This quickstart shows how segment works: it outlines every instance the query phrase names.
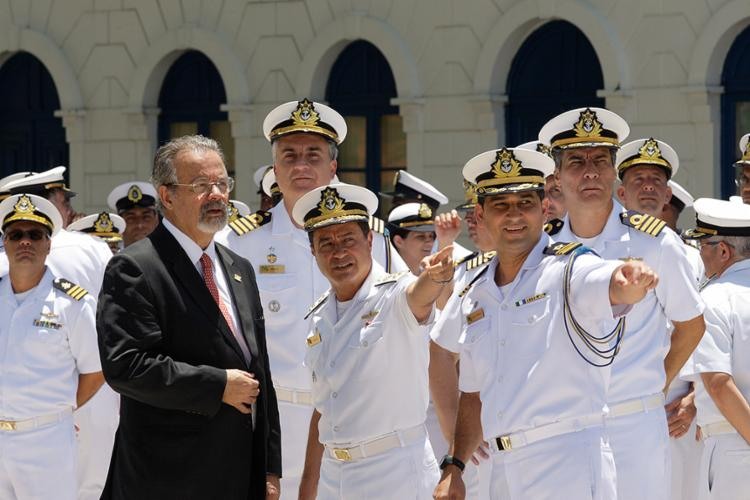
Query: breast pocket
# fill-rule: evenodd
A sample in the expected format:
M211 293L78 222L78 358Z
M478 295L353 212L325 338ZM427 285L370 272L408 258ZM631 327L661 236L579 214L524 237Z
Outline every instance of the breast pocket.
M491 326L491 322L489 318L485 318L468 325L461 337L462 363L471 363L473 367L474 372L478 374L489 373L497 362L498 336L493 334Z
M260 294L261 304L263 308L266 325L272 327L290 323L300 317L299 305L306 301L306 297L300 297L295 274L264 274L256 273L257 282Z
M548 296L531 303L514 307L510 315L508 326L511 330L508 336L511 348L510 356L518 356L524 358L538 358L546 349L549 341L547 323L550 312L550 297Z
M359 336L353 336L348 346L347 353L351 358L347 364L351 364L352 380L372 380L382 375L388 368L389 363L387 351L387 341L384 330L384 323L380 321L374 321L362 329ZM394 334L405 334L405 332L390 332Z

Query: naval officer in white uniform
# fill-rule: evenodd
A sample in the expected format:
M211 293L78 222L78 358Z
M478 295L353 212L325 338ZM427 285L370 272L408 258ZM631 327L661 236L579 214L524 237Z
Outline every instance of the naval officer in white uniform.
M62 219L57 209L46 199L33 195L18 194L7 197L0 205L0 221L3 240L9 263L9 274L0 278L0 376L0 499L50 498L70 500L78 499L76 477L76 442L72 411L87 402L103 383L97 345L95 322L95 301L86 290L58 275L44 265L51 246L50 239L62 227Z
M305 466L299 498L324 500L395 499L406 500L429 499L438 477L437 464L428 439L425 422L428 399L428 352L427 329L434 315L434 302L453 278L452 247L448 246L423 262L424 271L417 278L409 272L389 274L371 257L372 234L366 222L377 207L376 195L364 188L342 183L314 189L298 200L293 212L295 221L309 231L311 250L319 267L332 287L310 310L311 329L308 335L305 363L311 374L314 410L310 423Z

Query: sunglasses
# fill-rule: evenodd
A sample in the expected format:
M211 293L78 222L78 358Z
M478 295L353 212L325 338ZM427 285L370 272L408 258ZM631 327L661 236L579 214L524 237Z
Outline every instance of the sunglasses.
M27 231L19 230L13 230L8 232L4 234L5 239L13 242L17 242L23 240L21 239L27 238L32 241L39 241L48 237L48 232L38 229L32 229Z

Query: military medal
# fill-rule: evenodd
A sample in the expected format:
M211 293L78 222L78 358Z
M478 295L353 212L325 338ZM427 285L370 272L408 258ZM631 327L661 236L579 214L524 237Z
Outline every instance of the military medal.
M278 312L280 309L280 303L276 300L272 300L268 303L268 307L271 312Z

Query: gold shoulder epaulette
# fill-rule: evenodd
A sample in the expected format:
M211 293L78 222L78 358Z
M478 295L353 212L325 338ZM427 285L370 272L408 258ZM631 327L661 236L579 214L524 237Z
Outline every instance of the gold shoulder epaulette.
M227 225L239 236L246 234L266 224L271 221L271 213L266 211L259 211L239 218Z
M466 264L466 269L467 271L478 267L487 263L496 255L496 251L491 251L485 252L477 256L470 260Z
M465 256L458 260L454 261L454 268L459 266L469 261L470 261L479 255L479 252L474 252Z
M624 225L628 226L655 237L659 235L666 225L666 222L656 217L635 211L628 210L620 214L621 221Z
M551 220L544 224L543 228L544 232L550 235L554 235L558 233L562 229L564 225L564 221L556 218Z
M403 276L410 273L409 269L395 273L387 274L374 283L374 286L380 286L385 284L394 283Z
M77 301L81 300L84 297L88 294L88 291L81 287L65 279L61 278L58 278L53 281L53 287L65 293Z
M469 292L469 291L477 280L486 273L490 266L486 266L479 272L477 274L464 288L459 294L459 298L463 298L465 294Z
M544 248L543 253L546 255L560 256L569 254L583 245L579 242L568 243L564 242L558 242Z
M381 219L374 216L369 216L369 228L373 231L377 233L384 234L385 230L385 221Z
M303 319L306 319L313 313L323 305L329 296L330 292L326 291L323 295L321 295L309 309Z

